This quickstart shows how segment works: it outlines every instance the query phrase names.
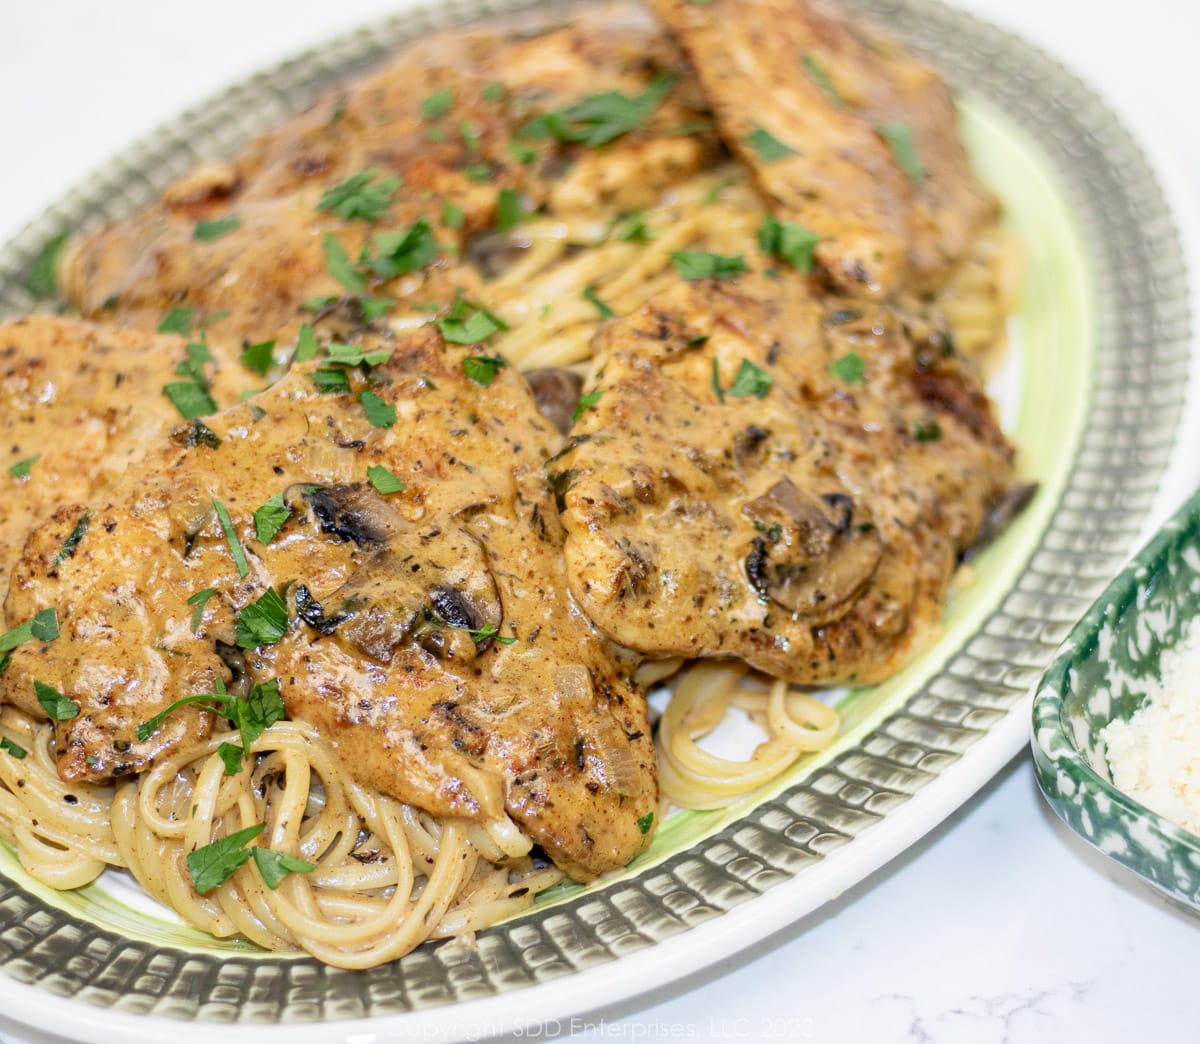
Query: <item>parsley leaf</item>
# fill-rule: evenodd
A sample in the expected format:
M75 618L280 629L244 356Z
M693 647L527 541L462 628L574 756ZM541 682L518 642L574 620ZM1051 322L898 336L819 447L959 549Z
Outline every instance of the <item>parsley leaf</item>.
M35 616L0 636L0 652L9 652L25 642L35 638L41 641L52 641L60 635L55 608L40 610Z
M0 751L5 751L18 760L23 760L27 755L27 751L19 745L7 737L0 736Z
M248 576L249 568L244 551L238 537L227 509L224 504L213 498L212 503L216 512L240 578Z
M759 232L758 240L760 248L764 253L782 258L799 271L806 273L811 272L814 261L814 251L820 240L820 236L798 224L791 222L781 222L770 215L765 215Z
M654 112L674 86L674 78L667 74L659 74L643 93L634 97L615 91L588 96L559 111L548 113L523 125L519 131L523 138L554 138L562 142L581 143L590 148L596 148L640 127Z
M936 441L940 439L942 435L942 429L936 420L931 419L927 421L920 421L914 424L913 431L913 439L919 443L924 442Z
M208 588L194 593L187 600L187 604L195 607L191 622L191 629L195 634L200 626L205 608L209 600L216 592L216 588Z
M785 144L762 127L758 127L743 140L752 147L763 163L770 164L799 154L796 150Z
M643 836L649 834L655 818L655 815L652 811L637 819L637 825L640 832Z
M866 369L865 364L861 357L856 352L850 352L835 360L830 366L830 371L834 377L847 384L858 384L864 382Z
M327 394L345 394L350 392L349 380L346 371L339 369L320 368L308 374L310 379L320 392Z
M270 340L251 345L240 355L240 361L250 369L262 376L266 376L274 363L273 354L276 342L274 340Z
M658 237L647 227L645 211L639 210L628 214L615 220L608 233L608 238L629 242L647 243Z
M901 122L891 122L875 128L877 134L889 145L896 163L911 181L916 182L922 181L926 174L919 158L913 133L907 125Z
M581 395L577 405L572 416L572 421L577 421L587 410L596 405L603 395L603 391L598 390Z
M187 854L187 863L196 893L202 894L212 891L225 882L239 868L251 858L251 851L243 847L261 834L265 828L265 824L258 824L233 833Z
M442 222L447 228L458 229L463 227L464 221L464 213L461 207L447 201L444 201L442 209Z
M380 494L386 495L407 489L407 484L399 478L387 468L381 465L372 465L367 468L367 475L371 484Z
M485 100L493 102L501 102L505 97L505 89L502 83L496 82L491 82L482 89L481 94Z
M429 95L421 102L420 113L423 120L430 121L438 119L447 113L455 102L455 92L453 88L445 88Z
M325 233L324 248L327 268L331 276L354 295L365 295L366 285L363 277L353 265L345 251L332 233Z
M373 257L362 256L359 263L365 264L377 277L388 279L422 269L434 261L437 256L439 247L436 237L427 220L422 216L405 232L386 232L375 234L374 243L377 254Z
M74 719L80 712L80 705L67 697L51 686L35 680L34 685L35 692L38 703L51 719L58 721L64 721Z
M293 356L293 362L303 362L315 357L319 349L319 344L315 334L310 326L306 323L300 327Z
M519 194L511 188L502 188L498 195L496 217L496 227L499 232L508 232L521 222L525 215L523 204Z
M815 84L822 92L830 103L836 107L843 109L847 107L846 101L842 97L835 87L824 68L812 54L807 53L802 56L802 64L806 72Z
M264 683L256 683L245 701L233 699L234 719L248 751L254 743L269 726L283 719L287 712L281 696L278 678Z
M198 222L195 226L193 232L193 240L205 242L211 242L219 239L241 227L241 219L235 215L231 215L224 218Z
M267 887L272 890L276 889L286 876L292 873L310 873L316 870L316 865L286 853L260 847L254 847L253 852L254 861Z
M41 454L35 454L15 463L8 468L9 474L17 478L24 478L29 476L33 464L40 458Z
M195 309L187 306L179 306L171 309L163 318L156 330L161 333L175 333L184 336L189 335L194 321Z
M490 386L499 370L507 366L507 361L499 356L467 356L463 361L464 374L471 380L483 386Z
M729 396L738 397L754 397L764 400L773 385L774 380L771 375L747 359L743 359L735 376L734 383L725 391Z
M291 510L285 503L281 492L273 495L259 508L253 514L256 537L263 545L268 545L290 517Z
M365 364L370 367L377 366L388 360L392 354L391 349L385 349L370 351L358 346L338 343L330 343L327 350L330 362L340 365L355 366Z
M241 769L245 751L243 747L223 741L217 748L217 754L221 757L225 767L225 774L229 776L236 775Z
M194 381L174 382L163 386L162 392L172 403L183 418L189 420L210 415L217 412L218 407L205 386Z
M72 557L89 529L91 514L85 511L80 517L71 532L62 544L53 561L55 567L62 564Z
M735 276L746 271L747 267L743 257L739 255L728 257L709 252L687 251L677 251L671 253L672 260L678 273L686 280L697 280L707 278L727 278Z
M512 159L523 165L527 165L533 162L537 158L538 154L537 150L526 145L515 138L511 138L507 143L507 150Z
M602 320L610 318L616 314L612 308L601 299L593 288L589 287L582 292L582 297L594 306L598 311Z
M242 608L237 615L236 638L239 648L251 649L276 643L286 634L288 627L288 616L286 604L274 588L268 588L260 598Z
M376 181L380 172L372 166L325 191L316 208L320 211L332 212L343 221L358 219L368 222L375 222L385 216L401 183L398 177L389 177Z
M369 422L375 427L389 428L393 426L397 418L396 406L388 403L375 393L369 390L363 390L358 397L359 402L363 405Z
M518 640L514 637L504 637L500 636L497 628L491 624L487 624L480 628L468 628L444 620L445 625L453 629L466 631L477 644L482 644L489 641L494 641L500 644L509 645L513 644Z
M58 291L56 274L58 258L68 238L68 233L64 231L50 238L46 243L34 261L26 278L25 287L32 296L39 299L49 299L55 297Z
M486 308L469 302L459 294L447 316L436 322L446 342L463 345L474 344L484 340L498 331L507 331L510 327Z

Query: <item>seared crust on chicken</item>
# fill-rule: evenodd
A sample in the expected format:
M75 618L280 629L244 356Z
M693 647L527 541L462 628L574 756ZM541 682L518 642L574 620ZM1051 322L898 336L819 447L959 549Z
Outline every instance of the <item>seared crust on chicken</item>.
M958 136L953 98L937 74L895 43L853 26L819 0L716 0L702 5L683 0L651 0L654 11L678 35L695 68L727 144L751 170L777 217L802 225L821 236L815 255L831 284L841 292L862 295L937 287L964 255L980 225L997 211L997 203L972 174Z
M33 534L14 576L8 611L14 621L54 605L62 632L55 642L18 649L3 680L8 698L35 714L34 680L51 686L79 705L79 714L56 724L56 756L63 779L104 779L140 769L208 733L212 714L187 706L143 740L136 729L180 697L278 677L290 717L315 725L359 780L435 814L494 821L507 810L565 871L584 880L629 861L647 841L636 822L656 808L655 763L643 703L618 659L568 599L561 553L562 535L541 465L557 438L518 374L502 369L486 387L463 372L472 349L450 347L429 327L394 346L386 363L345 371L352 392L333 395L316 390L311 364L250 401L206 420L181 424L132 469L103 506L66 508ZM251 630L249 607L271 589L286 603L290 628L275 645ZM260 540L251 514L278 493L288 520L269 543ZM367 468L382 466L407 486L385 497L371 486ZM248 567L240 578L216 505L226 508ZM373 396L395 423L376 427L360 398ZM86 514L91 524L64 556L71 533ZM193 594L211 590L193 627Z
M586 390L597 398L573 429L567 448L547 466L563 507L569 586L584 611L611 639L651 657L736 657L769 674L801 683L868 683L898 670L916 639L937 625L949 580L961 553L976 540L991 505L1002 500L1013 482L1012 455L977 379L937 342L913 343L900 317L878 305L851 312L808 297L801 282L746 276L735 282L681 283L626 319L612 320L596 340L598 377Z

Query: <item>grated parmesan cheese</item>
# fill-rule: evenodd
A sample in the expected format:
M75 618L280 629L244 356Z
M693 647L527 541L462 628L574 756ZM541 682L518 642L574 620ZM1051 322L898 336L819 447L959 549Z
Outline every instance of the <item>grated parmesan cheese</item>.
M1200 623L1198 619L1181 645L1163 655L1161 682L1148 691L1145 703L1127 722L1115 719L1101 731L1114 785L1149 808L1195 834L1200 835L1200 687L1195 683L1200 676Z

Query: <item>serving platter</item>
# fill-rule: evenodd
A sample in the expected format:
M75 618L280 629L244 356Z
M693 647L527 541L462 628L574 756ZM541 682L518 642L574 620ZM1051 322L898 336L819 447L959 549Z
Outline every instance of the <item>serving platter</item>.
M602 981L605 999L629 994L724 955L823 902L919 836L972 792L1025 739L1025 692L1067 629L1118 566L1141 527L1173 440L1186 381L1189 338L1186 274L1174 224L1152 173L1128 134L1076 80L1026 45L938 5L903 3L864 5L932 58L965 95L966 128L974 157L1004 199L1029 251L1030 273L1009 426L1027 454L1023 467L1043 485L1034 507L977 566L977 582L956 600L942 643L890 685L852 696L843 709L847 730L834 750L802 766L785 782L728 812L675 820L647 859L618 880L481 935L475 953L428 947L395 966L357 975L219 946L122 906L102 887L64 898L35 888L8 857L0 884L0 965L13 981L5 1013L31 1021L43 1015L51 993L75 998L55 1025L72 1035L91 1036L97 1021L131 1039L208 1038L214 1021L236 1023L220 1032L264 1039L257 1022L288 1021L290 1038L325 1040L363 1030L396 1034L434 1019L500 1028L585 1007L589 985ZM20 286L30 260L50 234L130 211L202 156L217 155L430 24L472 15L469 4L401 18L308 55L182 118L108 166L7 247L0 262L0 314L27 308Z

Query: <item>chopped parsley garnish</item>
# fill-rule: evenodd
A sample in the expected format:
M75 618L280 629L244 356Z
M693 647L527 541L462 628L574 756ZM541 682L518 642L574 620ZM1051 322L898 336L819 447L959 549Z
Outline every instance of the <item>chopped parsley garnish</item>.
M162 391L184 419L193 419L213 414L217 411L217 405L204 385L192 381L174 382L163 386Z
M254 862L267 887L272 890L276 890L281 882L291 873L310 873L316 870L316 865L286 853L256 846L252 850Z
M396 406L388 403L371 390L363 390L358 397L359 401L363 406L370 424L375 427L389 428L394 425L397 418Z
M85 511L80 517L71 532L62 544L53 561L55 567L62 564L72 557L88 530L91 518L90 513Z
M770 164L799 154L797 151L778 139L762 127L759 127L744 139L746 143L753 148L763 163Z
M628 242L647 243L658 237L645 225L645 211L639 210L618 218L613 224L609 231L607 238Z
M225 775L230 776L236 775L241 769L245 752L243 747L225 742L218 744L217 753L221 758L225 767Z
M239 610L237 614L236 638L238 647L248 649L277 643L286 633L288 628L288 616L286 604L274 588L268 588L260 598Z
M17 478L25 478L29 476L34 463L40 458L41 454L34 454L15 463L8 468L9 474Z
M745 272L747 268L744 258L740 255L730 257L708 252L690 251L677 251L671 253L671 258L678 273L686 280L697 280L707 278L729 278Z
M217 692L191 695L177 700L151 719L138 725L134 733L138 742L144 742L158 730L169 715L181 707L192 704L202 704L201 709L226 717L238 730L242 740L241 748L233 747L234 751L246 752L269 726L285 718L285 709L279 690L277 678L265 683L256 683L245 701L226 692L223 681L217 678ZM234 774L240 766L240 755L237 764L230 772L233 756L223 756L228 774Z
M526 145L515 138L511 138L506 145L510 156L517 162L523 165L531 163L536 159L538 154L537 150Z
M850 352L835 360L830 366L830 371L834 377L847 384L856 384L864 382L866 369L865 364L861 357L855 352Z
M479 152L479 147L480 133L471 121L466 119L463 119L458 122L459 133L464 146L469 154L473 156L477 156Z
M931 419L926 421L920 421L913 425L913 436L916 442L925 442L936 441L940 439L942 435L942 429L936 420Z
M523 220L525 213L522 201L518 192L510 188L502 188L498 194L496 216L496 227L499 232L507 232L514 228Z
M492 168L486 163L476 163L463 168L462 172L469 180L479 183L485 182L491 179L493 172Z
M809 77L822 92L830 103L839 108L846 108L846 103L831 81L826 70L812 54L805 53L802 59L802 64Z
M207 388L208 384L204 369L205 364L214 360L205 337L199 342L191 342L186 345L187 358L176 364L175 370L176 374L190 379L195 383Z
M643 836L649 834L655 818L655 815L652 811L637 819L637 825L640 832Z
M498 102L503 100L505 96L505 90L502 84L498 82L493 82L488 84L482 89L481 94L485 100L493 102Z
M43 609L32 618L0 636L0 652L7 653L25 642L36 638L40 641L51 641L57 638L59 633L55 608Z
M354 366L365 364L372 367L387 361L392 355L391 349L385 349L370 351L358 346L338 343L330 343L327 350L330 362L341 365Z
M814 251L820 240L820 236L798 224L791 222L782 222L770 215L765 215L758 236L760 247L764 253L781 258L791 264L796 270L806 273L811 272L814 262Z
M270 340L251 345L240 355L240 361L250 369L262 376L266 376L274 362L273 354L276 341Z
M291 515L291 510L284 502L283 493L276 493L254 512L253 517L256 537L263 545L269 545L273 539Z
M238 229L241 225L241 219L234 214L228 217L198 222L195 226L193 232L193 240L205 242L211 242L219 239Z
M173 333L185 336L189 335L194 321L195 309L188 306L179 306L172 309L163 317L157 329L159 333Z
M593 288L590 287L583 290L582 297L594 306L599 313L601 320L611 318L616 314L612 308L601 299Z
M303 362L315 357L319 349L319 344L315 334L310 326L306 323L300 327L293 356L294 362Z
M27 751L19 745L7 737L0 737L0 751L6 752L18 760L23 760L27 755Z
M581 143L590 148L596 148L638 128L648 120L674 86L674 78L666 73L657 75L642 94L632 97L616 91L588 96L561 110L545 114L523 125L518 132L525 138L551 138L570 143Z
M49 299L55 297L58 292L56 272L58 258L68 238L68 232L61 232L48 240L34 261L26 278L25 287L32 296L39 299Z
M195 607L191 620L191 629L193 633L197 633L201 622L206 605L211 598L216 592L216 588L208 588L195 593L187 599L187 604Z
M494 641L500 644L510 645L516 642L516 637L501 637L495 625L487 624L480 628L472 628L464 627L445 621L447 626L457 630L465 630L477 644L482 644L488 641Z
M332 212L344 221L357 219L369 222L376 222L386 215L401 184L400 178L393 176L376 180L380 173L375 167L370 167L325 191L317 206L318 211Z
M448 228L457 229L463 227L464 221L464 213L461 207L448 201L444 201L442 209L442 224Z
M324 247L327 269L333 278L354 295L366 295L366 286L364 278L351 262L343 247L331 233L327 233L324 240Z
M734 382L725 392L728 396L737 397L754 397L764 400L773 385L774 380L771 375L747 359L743 359L735 376Z
M891 122L875 128L876 132L889 146L896 163L911 181L918 182L925 177L926 173L919 159L914 136L910 128L902 122Z
M56 721L65 721L74 719L80 712L80 705L49 685L35 680L33 684L38 703L50 718Z
M213 498L212 503L216 512L240 578L246 577L249 572L249 568L244 551L238 537L227 509L224 504Z
M220 886L251 858L252 852L244 847L265 830L265 824L258 824L239 831L188 853L187 863L196 893L202 894L212 891Z
M381 465L370 465L367 469L367 475L371 484L379 494L386 495L402 491L407 488L407 484L399 478L387 468Z
M446 114L454 104L455 92L453 88L445 88L429 95L421 102L420 113L423 120L430 121L438 119Z
M347 394L350 390L349 380L346 371L339 369L320 368L307 375L320 392L327 394Z
M464 372L469 379L483 386L490 386L499 370L507 366L507 361L499 356L491 356L473 355L465 358L463 364Z
M375 256L367 256L365 249L360 262L379 278L388 279L422 269L434 261L438 253L439 245L431 227L426 219L422 216L405 232L386 232L376 234L374 238Z
M577 405L572 416L572 420L576 421L589 409L596 405L603 395L603 391L598 390L581 395Z
M501 319L484 307L469 301L460 294L456 298L447 316L437 321L438 328L447 342L461 345L474 344L484 340L499 331L506 331L510 328Z

